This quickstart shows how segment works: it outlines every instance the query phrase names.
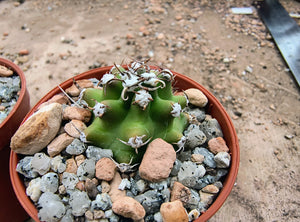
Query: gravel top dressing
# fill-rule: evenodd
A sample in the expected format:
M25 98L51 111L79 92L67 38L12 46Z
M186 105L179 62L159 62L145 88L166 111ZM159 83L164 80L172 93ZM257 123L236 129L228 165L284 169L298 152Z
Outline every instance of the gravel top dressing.
M101 80L93 79L78 80L71 86L41 105L38 110L23 124L12 138L11 148L21 156L16 170L23 176L27 194L36 206L41 221L194 221L207 210L223 187L222 182L228 171L231 159L221 128L217 120L204 111L208 101L204 94L199 89L189 89L182 92L173 92L172 85L173 75L170 70L152 70L143 62L133 62L125 69L116 65Z
M8 69L4 66L0 65L0 124L1 124L11 111L16 103L19 97L19 92L21 89L21 81L19 76L18 75L14 75L13 71Z

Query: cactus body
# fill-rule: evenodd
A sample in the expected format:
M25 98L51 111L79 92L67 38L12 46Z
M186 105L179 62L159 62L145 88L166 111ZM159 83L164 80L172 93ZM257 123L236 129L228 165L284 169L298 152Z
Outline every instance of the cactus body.
M134 62L130 64L127 71L123 67L117 66L113 67L108 74L105 74L100 81L102 88L90 88L84 91L82 98L86 101L89 106L93 108L94 114L94 118L91 124L84 132L88 141L102 148L113 150L115 160L121 163L139 163L146 149L147 143L157 138L161 138L170 143L183 146L184 139L183 132L188 123L188 115L180 111L188 104L185 96L177 95L173 95L172 87L173 75L169 70L153 70L143 63Z

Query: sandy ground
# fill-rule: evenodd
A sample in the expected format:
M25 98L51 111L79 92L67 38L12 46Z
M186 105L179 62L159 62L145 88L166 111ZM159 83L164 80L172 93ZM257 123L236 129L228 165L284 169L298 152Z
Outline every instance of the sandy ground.
M191 77L213 93L221 102L233 120L239 138L241 157L239 173L232 192L218 213L212 217L210 221L300 221L300 160L299 156L300 140L300 91L272 39L254 10L252 15L232 15L231 7L251 7L251 1L203 1L170 1L147 0L141 1L107 1L85 1L25 0L20 5L18 1L6 0L0 2L0 56L15 61L25 72L32 106L47 92L64 80L94 67L110 65L131 59L151 58L150 63L166 67ZM289 13L300 13L300 5L298 1L281 0ZM20 50L28 50L28 55L19 56Z

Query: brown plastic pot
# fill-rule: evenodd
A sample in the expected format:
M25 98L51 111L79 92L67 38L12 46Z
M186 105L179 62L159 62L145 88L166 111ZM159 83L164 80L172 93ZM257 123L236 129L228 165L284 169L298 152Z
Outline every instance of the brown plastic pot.
M27 113L30 109L30 103L29 94L26 87L26 82L24 74L20 68L12 62L6 59L0 58L0 65L4 66L14 71L15 74L19 75L21 82L21 88L20 92L19 97L13 109L5 119L0 125L0 179L1 177L0 186L0 215L1 221L23 221L29 217L19 202L13 190L9 176L9 164L10 152L9 143L12 136L18 128Z
M175 72L172 72L176 75L175 79L176 81L175 88L184 90L190 88L198 88L206 95L209 101L207 108L207 110L213 117L217 119L222 129L226 143L230 150L231 158L231 165L228 173L223 183L223 187L218 196L208 210L199 217L196 221L198 222L207 220L215 214L225 201L232 189L238 172L239 162L239 148L237 134L230 118L221 104L211 93L198 83L183 75ZM12 151L11 150L10 167L11 180L16 194L20 202L29 215L35 220L38 221L37 210L31 200L26 196L24 184L22 179L16 171L16 166L19 159L17 154ZM96 78L100 79L103 75L109 71L112 67L102 67L85 72L76 76L74 80ZM32 109L25 118L27 118L36 111L39 106L57 94L61 92L57 86L41 99ZM60 85L64 90L73 84L73 79L69 79Z

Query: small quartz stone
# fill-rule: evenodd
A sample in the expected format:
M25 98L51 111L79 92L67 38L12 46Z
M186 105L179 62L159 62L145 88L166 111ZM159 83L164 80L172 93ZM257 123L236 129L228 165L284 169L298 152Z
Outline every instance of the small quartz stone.
M204 176L206 172L205 168L201 165L197 165L197 164L190 161L185 161L187 162L183 162L183 163L178 174L178 181L184 185L191 188L197 185L197 179L202 177Z
M28 187L26 189L26 194L30 197L32 201L37 202L39 200L41 193L42 193L40 188L41 184L41 178L39 177L37 178L36 178L30 181Z
M64 205L58 195L55 194L51 195L49 194L53 194L50 192L46 192L42 194L39 200L39 203L40 209L38 213L38 218L39 216L40 221L58 221L65 215L66 209Z
M66 165L63 160L64 160L62 156L58 155L56 156L55 157L51 159L50 165L52 170L55 172L59 173L63 173L66 169Z
M214 159L214 154L207 149L202 147L196 147L193 152L193 155L203 155L204 157L203 163L209 167L212 168L216 168L216 163Z
M47 173L49 171L50 167L50 162L51 160L49 156L48 156L44 153L36 153L33 158L31 162L31 166L33 170L37 172L41 175L43 175Z
M88 196L86 192L78 191L80 190L75 190L70 196L70 198L69 203L72 209L72 214L75 216L80 216L84 215L87 210L89 209L91 202L91 201Z
M33 171L31 163L33 158L32 156L25 156L24 158L20 160L18 164L17 163L16 171L21 174L28 178L34 178L38 176L39 175L38 172L34 171Z
M91 209L93 210L98 209L105 210L103 211L110 209L112 206L112 204L110 196L106 193L102 193L97 195L95 200L93 201L92 201L91 205Z
M90 179L94 178L95 174L95 161L92 159L87 159L78 167L77 171L77 175L80 180L85 180L86 178L90 178Z
M55 193L57 190L59 185L58 176L56 173L50 172L42 176L40 186L41 191L46 192L50 192Z
M231 158L229 153L225 152L219 152L219 154L218 152L214 158L215 161L218 168L228 168L230 166L230 162Z
M62 183L65 187L66 189L71 190L75 189L76 186L79 181L79 180L76 174L72 173L64 172L62 176Z
M66 147L66 152L71 155L78 155L83 153L84 151L85 153L86 148L84 143L78 139L77 138L73 140L71 144Z
M108 149L104 149L94 146L88 146L87 151L86 149L86 154L87 158L91 159L95 159L93 160L97 161L104 157L110 158L114 157L113 156L112 150Z
M187 137L185 146L190 149L194 148L198 146L200 146L206 142L207 138L205 134L200 130L199 126L195 124L191 124L187 129L186 131L185 129L184 135Z

